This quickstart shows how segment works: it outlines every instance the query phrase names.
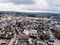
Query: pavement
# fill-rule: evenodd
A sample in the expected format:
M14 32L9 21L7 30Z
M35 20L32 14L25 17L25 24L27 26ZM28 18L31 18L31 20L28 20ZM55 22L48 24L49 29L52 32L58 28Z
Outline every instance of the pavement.
M60 45L60 40L56 39L55 38L54 42L55 40L54 45Z
M14 39L13 37L8 45L13 45L13 44L16 39L16 35L15 34Z
M49 30L50 37L54 39L54 36L53 36L51 31Z
M55 39L54 40L54 43L52 44L56 45L60 45L60 40L54 38L54 36L53 36L51 31L49 29L49 31L51 38Z
M9 42L9 40L4 39L0 39L0 44L3 43L4 43L8 44Z
M14 41L16 41L16 35L17 37L15 30L13 28L14 35L14 39L13 37L8 45L13 45Z

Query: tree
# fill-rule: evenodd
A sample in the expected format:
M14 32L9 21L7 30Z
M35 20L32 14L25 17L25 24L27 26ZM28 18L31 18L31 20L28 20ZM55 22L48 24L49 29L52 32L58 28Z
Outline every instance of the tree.
M45 35L42 34L38 37L42 40L46 39L45 38Z
M7 29L5 33L6 34L10 34L11 30L10 32L10 29Z
M1 14L0 16L1 18Z
M22 25L22 23L20 22L18 22L16 23L18 27L21 27Z

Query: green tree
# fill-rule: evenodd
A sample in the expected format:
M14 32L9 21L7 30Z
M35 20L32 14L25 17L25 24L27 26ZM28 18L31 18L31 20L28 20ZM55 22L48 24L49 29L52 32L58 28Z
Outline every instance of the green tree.
M18 22L16 23L18 27L21 27L22 25L22 23L20 22Z
M42 40L46 39L45 38L45 35L42 34L38 37Z
M1 18L1 14L0 16Z
M7 29L5 33L6 34L10 34L11 30L10 32L10 29Z

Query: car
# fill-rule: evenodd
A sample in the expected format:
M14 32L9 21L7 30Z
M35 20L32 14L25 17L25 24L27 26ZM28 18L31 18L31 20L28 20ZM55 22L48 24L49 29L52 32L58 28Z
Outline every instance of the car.
M47 42L48 45L53 45L53 43L51 42Z
M54 44L54 39L50 38L49 41L49 42L53 42Z
M47 44L50 45L54 45L52 44Z
M54 40L50 39L49 42L53 42L54 44Z
M1 45L7 45L9 44L3 43L0 44Z
M49 39L47 42L48 45L54 45L54 39Z

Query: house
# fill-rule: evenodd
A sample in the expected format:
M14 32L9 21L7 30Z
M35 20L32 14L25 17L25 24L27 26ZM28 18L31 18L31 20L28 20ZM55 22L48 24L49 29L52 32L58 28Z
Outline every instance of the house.
M28 38L28 36L23 33L20 35L19 42L19 44L17 45L29 45Z
M44 42L38 38L35 40L35 45L44 45Z

